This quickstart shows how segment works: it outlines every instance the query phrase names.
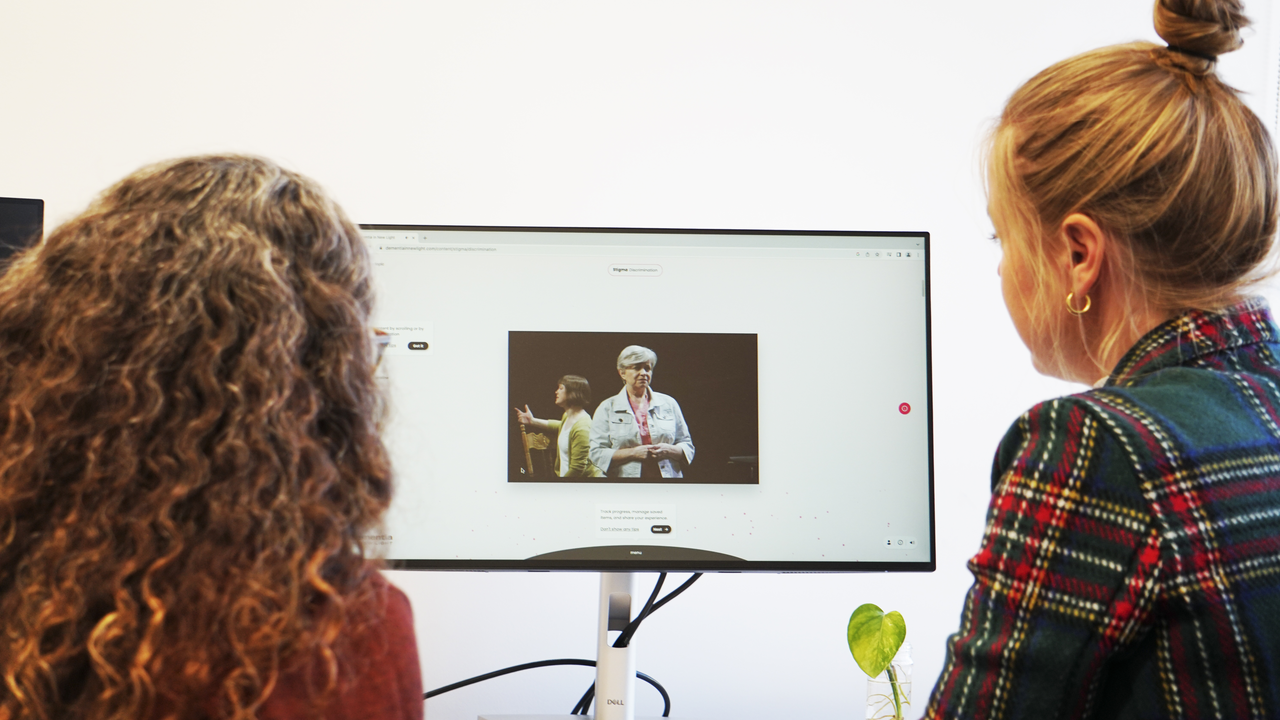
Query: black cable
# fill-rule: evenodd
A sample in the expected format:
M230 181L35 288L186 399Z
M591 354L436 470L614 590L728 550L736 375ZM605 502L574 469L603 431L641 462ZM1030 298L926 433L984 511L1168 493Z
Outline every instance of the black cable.
M625 626L611 647L618 648L624 648L628 646L631 638L643 620L651 613L657 598L666 579L666 572L660 572L652 592L639 614Z
M619 644L624 641L629 644L630 640L643 620L687 589L703 575L696 572L676 589L655 603L654 599L659 592L667 574L664 572L659 574L659 578L649 599L641 613L625 627L612 647L626 647L626 644ZM595 685L593 682L571 711L570 715L587 715L594 699ZM669 717L664 710L663 717Z
M595 683L593 682L572 710L570 715L586 715L590 708L594 698Z
M525 670L550 666L571 665L595 667L596 661L581 659L556 659L527 663L502 669L471 678L424 693L424 701L442 694L487 680ZM625 648L643 620L689 587L700 577L702 573L696 573L675 590L656 602L667 573L660 573L658 580L643 609L622 631L612 647ZM663 717L669 717L671 703L669 695L663 686L650 676L641 672L636 672L636 677L648 683L658 691L664 702ZM585 715L589 710L594 699L595 687L594 682L570 714Z
M686 590L703 575L699 572L693 574L683 583L679 587L668 594L660 600L650 609L649 614L651 614Z
M596 661L583 659L556 659L527 663L498 670L445 686L424 693L424 701L433 697L483 681L525 670L543 667L569 665L596 667ZM670 697L665 688L652 677L642 672L636 672L636 677L650 684L663 697L664 707L663 717L669 717L670 705Z
M628 644L642 621L689 588L695 582L701 577L703 573L695 573L677 588L655 603L653 601L665 578L666 573L661 573L654 591L644 609L621 633L619 639L625 635ZM614 647L624 647L627 645L620 645L615 641Z
M557 659L533 662L509 667L467 679L429 691L424 694L424 700L470 685L516 672L548 666L570 665L595 666L595 661L579 659Z
M670 698L664 687L649 676L643 673L637 672L637 677L647 682L658 691L663 700L664 706L663 712L661 717L669 717L670 709L671 705Z

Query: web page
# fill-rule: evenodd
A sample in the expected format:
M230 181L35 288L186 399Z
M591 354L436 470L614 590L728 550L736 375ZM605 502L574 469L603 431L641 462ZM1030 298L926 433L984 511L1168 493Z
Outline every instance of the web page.
M519 561L531 559L679 558L778 563L926 563L932 561L927 314L927 238L922 234L824 234L514 230L366 226L377 286L376 327L391 336L378 371L390 401L386 437L396 472L396 495L383 533L367 540L389 558L414 561ZM566 406L556 403L567 375L585 381L590 397L577 438L591 445L589 472L570 473L560 434L545 421L561 421ZM617 368L619 353L636 345L657 356L641 381L631 381ZM626 448L667 447L661 460L624 461ZM648 406L637 408L627 382L639 382ZM538 425L520 423L525 409Z

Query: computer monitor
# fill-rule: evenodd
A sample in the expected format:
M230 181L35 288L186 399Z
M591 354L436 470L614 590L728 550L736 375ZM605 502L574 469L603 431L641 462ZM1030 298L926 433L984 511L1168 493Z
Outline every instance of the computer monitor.
M396 494L382 533L364 540L402 569L658 571L932 571L935 565L929 312L929 234L922 232L876 232L363 225L373 259L377 302L374 325L390 337L377 371L390 399L385 436L396 476ZM591 390L589 430L591 473L565 477L558 433L520 424L517 409L542 420L560 420L557 392L565 375L583 378ZM662 461L612 461L648 412L648 444L678 448ZM657 355L638 394L618 368L619 353L635 345Z
M44 201L39 199L13 198L0 197L0 271L6 266L15 251L31 246L41 239L43 231L43 221Z

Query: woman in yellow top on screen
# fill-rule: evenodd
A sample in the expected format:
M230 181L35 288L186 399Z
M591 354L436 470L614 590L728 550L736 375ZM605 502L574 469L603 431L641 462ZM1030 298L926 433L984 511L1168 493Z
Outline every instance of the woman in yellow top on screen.
M556 475L562 477L600 477L603 473L589 460L589 440L591 417L584 409L591 401L591 389L587 379L576 375L566 375L561 378L555 394L555 404L565 410L561 420L535 419L527 404L523 411L515 407L519 423L537 430L548 430L558 433L557 444L553 469Z
M694 447L679 404L672 397L652 390L650 386L657 360L656 353L645 347L634 345L624 348L617 361L617 369L624 383L623 391L602 402L595 412L591 429L591 461L611 477L660 478L682 478L683 468L693 460Z

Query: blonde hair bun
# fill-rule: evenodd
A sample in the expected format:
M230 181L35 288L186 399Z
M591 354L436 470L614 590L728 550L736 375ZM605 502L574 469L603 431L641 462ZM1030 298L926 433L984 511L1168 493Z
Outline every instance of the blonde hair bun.
M1171 48L1162 52L1173 64L1198 74L1206 74L1212 70L1213 59L1242 47L1241 31L1250 25L1241 0L1156 0L1154 11L1154 25L1157 33Z
M1248 25L1239 0L1156 0L1156 26L1177 51L1143 41L1101 48L1056 63L1029 80L1010 97L991 142L989 177L992 207L1003 219L1001 247L1036 275L1026 305L1035 309L1031 320L1057 341L1079 327L1058 322L1066 292L1056 274L1062 221L1074 212L1089 216L1113 238L1108 271L1131 308L1171 316L1189 309L1218 310L1231 304L1277 270L1269 255L1280 219L1277 179L1280 162L1266 125L1213 70L1213 57L1241 46L1240 31ZM1120 341L1120 325L1097 345L1097 357L1108 357L1108 348Z

